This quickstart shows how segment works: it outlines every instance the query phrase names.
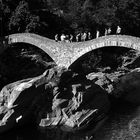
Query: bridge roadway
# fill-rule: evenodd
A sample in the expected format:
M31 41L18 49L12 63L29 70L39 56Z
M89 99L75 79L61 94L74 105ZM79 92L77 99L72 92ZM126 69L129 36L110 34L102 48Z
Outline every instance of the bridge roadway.
M60 66L64 66L68 68L72 64L79 58L85 54L91 51L99 48L111 46L118 47L122 47L131 48L136 50L140 50L140 38L135 37L131 36L123 35L111 35L100 37L99 38L88 41L82 42L75 42L71 43L63 42L55 42L55 40L53 40L40 36L36 34L28 33L21 33L17 34L13 34L6 37L7 39L7 44L22 43L26 43L31 44L39 48L44 51L53 59L56 64ZM11 45L4 45L2 42L0 46L0 52L1 52Z

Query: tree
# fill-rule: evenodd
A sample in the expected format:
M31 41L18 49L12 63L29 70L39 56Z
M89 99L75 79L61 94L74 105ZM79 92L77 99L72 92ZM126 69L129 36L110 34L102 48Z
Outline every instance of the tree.
M29 19L30 15L28 4L28 3L24 1L21 1L18 6L17 6L10 19L9 25L9 29L12 33L15 32L25 32L27 24L29 23L30 17Z
M76 0L78 1L73 0L69 0L68 4L67 5L67 13L64 14L64 18L69 25L71 29L75 31L73 32L77 32L83 30L83 23L81 19L82 7L84 0Z
M93 14L93 21L94 19L96 23L101 26L110 27L114 25L115 24L117 24L118 20L116 17L116 13L117 7L115 6L113 1L109 0L102 0L96 5L96 9L94 13Z
M39 28L41 28L41 25L39 17L35 15L32 15L29 9L29 6L27 2L23 1L21 1L18 6L17 6L10 19L9 26L9 30L11 33L24 32L30 32L39 33Z
M85 0L85 1L82 6L82 8L81 19L84 26L89 30L94 30L95 32L96 25L94 24L96 24L94 19L93 18L93 14L95 10L95 1L89 0Z
M5 34L9 28L10 33L21 32L32 32L44 35L44 33L40 30L46 30L45 34L48 34L52 38L56 32L60 33L64 31L73 32L77 32L82 31L89 30L94 33L99 28L103 33L106 28L111 27L115 32L118 25L121 27L124 34L127 34L139 36L140 34L138 31L140 27L140 0L25 0L27 1L14 0L17 1L13 3L13 0L5 0L0 6L1 13L0 17L0 21L4 21L1 29L3 29ZM42 17L42 13L45 12ZM6 27L8 23L8 28Z
M32 15L28 18L31 18L29 20L31 21L27 24L25 32L39 33L39 31L41 27L40 20L38 16Z
M126 34L136 35L138 36L140 35L138 31L139 31L140 25L140 1L136 0L119 0L117 8L117 16L119 19L121 27L122 25L123 31Z

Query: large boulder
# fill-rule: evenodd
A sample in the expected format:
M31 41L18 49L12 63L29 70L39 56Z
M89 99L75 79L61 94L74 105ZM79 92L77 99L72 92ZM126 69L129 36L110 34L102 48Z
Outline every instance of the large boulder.
M61 72L65 69L56 67L46 71L41 75L37 77L33 78L31 78L15 82L8 85L3 88L0 93L0 132L2 132L11 128L15 126L16 125L22 125L29 121L34 120L33 113L34 113L41 108L44 104L49 106L50 103L47 101L52 99L47 99L52 95L49 95L49 90L51 86L55 86L54 82L55 80L55 83L59 83L59 78L63 72Z
M108 98L107 92L97 85L92 83L89 79L88 81L85 76L81 75L75 74L71 71L61 68L55 67L45 71L42 75L37 77L23 80L10 84L6 86L1 90L0 95L0 132L7 130L17 125L22 125L31 121L36 121L42 129L47 127L51 128L57 126L61 126L62 130L72 131L79 130L83 128L87 128L91 122L98 122L104 118L108 112L110 105Z
M94 83L98 85L103 89L106 91L107 91L108 94L111 95L113 90L114 90L114 83L116 83L120 77L124 76L125 74L125 72L123 71L117 71L119 72L107 73L100 72L94 73L94 72L89 74L86 76L87 78L88 79Z
M123 76L117 80L114 84L114 90L112 92L113 95L117 97L121 97L121 98L125 99L125 100L135 104L140 104L140 68L137 68L128 73Z
M44 110L43 108L42 116L39 116L39 126L44 127L50 127L61 126L61 129L65 131L77 131L88 128L90 124L94 122L94 126L91 127L95 127L96 122L98 122L104 118L107 114L110 108L110 103L108 97L107 92L100 87L89 80L88 80L80 75L74 75L76 76L72 76L71 80L65 81L65 85L63 85L63 88L57 88L54 93L55 93L53 99L52 107L50 112L46 112L45 108Z

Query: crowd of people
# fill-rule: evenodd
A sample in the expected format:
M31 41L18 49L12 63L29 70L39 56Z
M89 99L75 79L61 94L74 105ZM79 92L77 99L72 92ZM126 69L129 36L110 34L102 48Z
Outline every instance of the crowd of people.
M89 40L92 39L91 34L90 32L84 32L76 34L76 36L75 36L71 34L66 34L62 33L61 35L57 34L55 36L55 41L60 41L71 42L76 41L76 42Z
M76 41L77 42L81 41L85 41L93 39L93 35L92 37L91 32L87 31L89 32L80 32L75 35L70 34L66 34L62 33L61 35L57 34L55 36L55 41L58 42L58 41L71 42ZM106 28L108 29L105 28L104 36L111 34L112 31L111 28ZM117 26L116 30L116 34L120 34L121 32L121 27L119 26ZM100 31L98 29L96 32L96 37L97 39L100 35Z
M104 36L109 35L113 32L112 31L110 27L108 28L109 29L105 28ZM116 30L116 34L120 34L121 32L121 27L119 26L117 26ZM100 35L100 33L98 29L96 33L96 37L97 39Z

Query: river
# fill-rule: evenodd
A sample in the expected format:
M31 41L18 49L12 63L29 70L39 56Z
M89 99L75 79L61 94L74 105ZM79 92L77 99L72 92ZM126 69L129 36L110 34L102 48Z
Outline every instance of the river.
M77 134L75 135L70 133L64 132L63 133L60 129L50 130L43 130L41 131L34 127L35 126L30 126L22 128L17 128L4 134L0 134L0 140L46 140L140 140L140 106L135 106L129 103L121 103L119 102L116 106L112 108L110 112L108 117L104 123L97 132L93 135L91 135L87 133L87 135L82 134ZM12 64L13 66L13 63L9 63ZM39 69L35 70L38 71L38 70ZM14 73L17 74L17 73L18 72Z
M118 103L118 105L112 109L112 110L108 119L95 135L95 140L140 140L140 106L135 106L129 103Z
M135 106L131 104L127 103L117 103L119 104L115 106L117 107L112 108L110 114L108 118L96 133L93 137L93 135L85 136L87 135L77 134L75 135L70 133L64 132L58 129L54 130L44 130L40 131L34 127L32 126L24 127L24 129L20 128L10 131L4 134L1 134L0 137L1 140L26 140L60 140L139 140L140 138L140 106Z

